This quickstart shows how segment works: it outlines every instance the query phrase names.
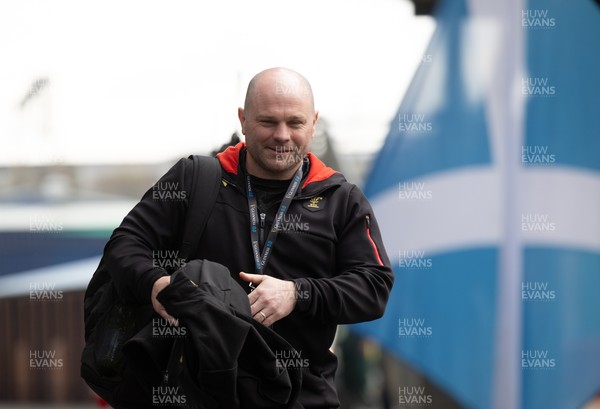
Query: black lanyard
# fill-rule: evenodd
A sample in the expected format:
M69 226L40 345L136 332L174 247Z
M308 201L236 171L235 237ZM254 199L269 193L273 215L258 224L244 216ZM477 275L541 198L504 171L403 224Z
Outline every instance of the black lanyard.
M247 191L250 219L251 242L255 263L256 274L261 274L264 270L278 234L279 228L293 198L299 188L303 173L301 165L295 174L281 203L261 254L260 250L258 228L258 218L257 200L252 189L250 175L247 175Z

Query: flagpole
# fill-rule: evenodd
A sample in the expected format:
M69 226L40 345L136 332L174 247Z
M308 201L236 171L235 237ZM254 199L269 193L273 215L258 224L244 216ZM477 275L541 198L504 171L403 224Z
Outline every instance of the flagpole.
M520 361L522 346L523 306L521 297L522 269L522 236L519 229L520 225L521 197L521 170L520 154L524 139L523 113L525 108L525 99L520 90L520 82L523 77L525 33L520 24L520 14L527 0L511 0L496 3L501 34L499 60L502 64L497 65L496 85L493 89L491 99L495 104L495 119L492 126L499 148L497 159L500 170L500 178L504 201L504 212L502 216L503 233L501 239L498 270L496 335L494 375L492 399L492 407L496 409L514 408L520 409L522 405L522 371Z

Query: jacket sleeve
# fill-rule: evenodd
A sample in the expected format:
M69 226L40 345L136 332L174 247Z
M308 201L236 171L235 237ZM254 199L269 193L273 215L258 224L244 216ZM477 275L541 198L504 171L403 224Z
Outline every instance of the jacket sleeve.
M336 249L336 262L337 270L331 278L301 278L295 280L298 293L307 296L297 297L296 310L324 323L347 324L373 320L381 317L385 310L394 279L390 262L384 248L379 228L371 207L362 192L354 186L350 192L346 208L342 210L343 225Z
M174 265L180 245L188 198L191 194L191 176L192 166L192 160L183 158L179 161L146 192L141 200L126 216L119 227L115 229L104 251L104 261L119 294L127 302L138 304L149 304L153 284L159 277L167 275L167 268Z

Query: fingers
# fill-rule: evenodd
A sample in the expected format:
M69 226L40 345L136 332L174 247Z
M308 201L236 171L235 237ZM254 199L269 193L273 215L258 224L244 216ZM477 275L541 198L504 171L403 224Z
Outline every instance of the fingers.
M178 320L167 313L166 309L164 307L157 299L157 294L170 284L170 276L165 276L157 279L154 283L151 294L151 300L152 306L156 313L170 324L178 327Z
M275 312L270 302L268 289L267 291L262 285L261 287L252 292L247 296L250 304L251 316L257 321L266 326L270 326L275 320L273 315ZM254 276L251 274L246 274L249 276Z
M267 310L262 310L253 315L253 318L265 326L270 326L276 322L281 318L278 313L274 313L270 314L265 311Z
M267 315L263 312L265 311L259 311L258 313L254 315L254 319L262 323L267 319Z
M247 282L250 282L256 285L259 285L267 276L259 274L251 274L243 272L240 272L239 276L243 280Z
M179 325L178 319L175 318L169 314L167 312L162 305L159 304L160 306L157 312L155 308L155 310L157 313L171 325L178 327Z
M251 288L249 296L249 300L251 307L259 297L260 292L256 292L258 286L266 280L269 276L262 275L256 274L249 274L244 272L240 272L240 278L245 281L249 283L250 288Z
M265 299L261 299L260 295L262 294L262 288L261 291L255 290L257 291L251 292L248 296L248 300L250 305L251 311L252 316L256 315L258 312L263 310L267 305L266 306L267 300Z
M274 277L259 275L261 284L252 292L248 296L251 309L251 313L253 318L264 325L269 326L290 314L294 308L296 302L293 282L281 280ZM248 274L248 276L256 276L250 278L254 280L257 275Z
M259 297L251 306L251 314L254 319L262 324L266 326L270 326L285 316L282 314L283 306L277 303L272 299L268 297ZM250 293L249 297L254 294L255 293Z

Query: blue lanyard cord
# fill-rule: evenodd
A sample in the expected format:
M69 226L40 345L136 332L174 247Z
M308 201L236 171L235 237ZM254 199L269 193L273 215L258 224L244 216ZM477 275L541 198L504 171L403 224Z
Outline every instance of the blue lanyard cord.
M258 226L259 221L257 199L252 189L250 175L247 175L247 193L250 217L250 224L251 242L255 263L255 269L257 274L261 274L264 270L278 234L280 226L292 200L299 188L302 178L303 173L301 165L295 174L281 203L261 254L259 241Z

